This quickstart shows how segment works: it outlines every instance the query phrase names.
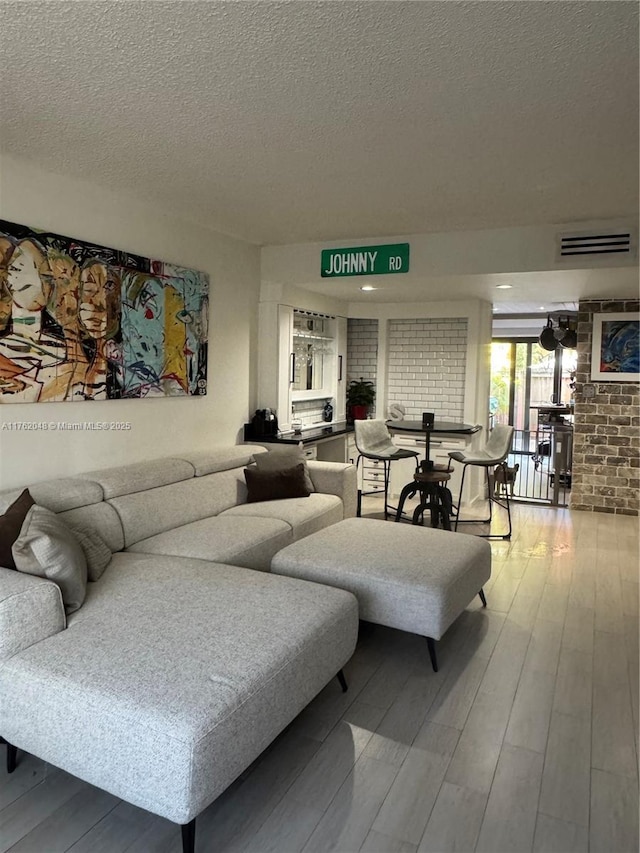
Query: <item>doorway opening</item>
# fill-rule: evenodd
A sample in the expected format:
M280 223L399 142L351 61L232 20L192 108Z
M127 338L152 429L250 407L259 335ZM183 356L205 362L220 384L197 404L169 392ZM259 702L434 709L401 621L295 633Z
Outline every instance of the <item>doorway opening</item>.
M507 463L513 470L509 484L512 496L516 499L566 506L571 482L571 454L573 427L573 390L577 357L576 350L559 347L551 352L541 347L537 339L494 338L491 350L490 424L511 424L515 428L513 450Z

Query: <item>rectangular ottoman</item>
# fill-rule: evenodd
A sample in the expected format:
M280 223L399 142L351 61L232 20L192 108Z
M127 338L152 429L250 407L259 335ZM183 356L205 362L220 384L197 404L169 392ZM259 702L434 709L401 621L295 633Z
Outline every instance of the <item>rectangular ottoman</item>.
M481 587L491 576L491 547L483 538L436 529L390 523L372 519L352 518L335 524L286 547L275 555L271 564L271 572L342 588L353 593L358 600L360 619L422 635L427 638L433 669L437 671L435 643L477 594L487 604Z

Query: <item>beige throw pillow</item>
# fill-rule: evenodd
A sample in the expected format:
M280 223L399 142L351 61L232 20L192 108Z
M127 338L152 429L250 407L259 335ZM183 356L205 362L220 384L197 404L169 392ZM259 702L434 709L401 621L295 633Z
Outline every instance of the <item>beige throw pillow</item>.
M71 613L80 608L85 598L87 578L87 563L81 546L70 529L55 513L39 505L33 505L27 514L18 537L12 547L12 555L18 571L46 578L54 582L60 587L66 612Z
M91 528L77 525L73 525L72 530L80 544L86 558L88 581L93 582L99 580L112 558L112 553L110 548L97 531Z
M279 447L266 453L256 454L254 458L256 466L259 471L281 471L290 469L301 463L304 465L304 482L309 492L314 492L316 491L309 473L306 458L304 454L304 449L298 445L290 445L286 447Z

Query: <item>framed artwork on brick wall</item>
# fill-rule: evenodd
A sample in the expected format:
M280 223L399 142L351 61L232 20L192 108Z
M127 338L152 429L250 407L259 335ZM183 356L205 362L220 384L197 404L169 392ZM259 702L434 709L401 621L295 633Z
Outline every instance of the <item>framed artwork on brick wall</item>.
M603 380L636 382L640 381L640 313L597 313L593 315L593 324L591 366L591 380L603 381Z

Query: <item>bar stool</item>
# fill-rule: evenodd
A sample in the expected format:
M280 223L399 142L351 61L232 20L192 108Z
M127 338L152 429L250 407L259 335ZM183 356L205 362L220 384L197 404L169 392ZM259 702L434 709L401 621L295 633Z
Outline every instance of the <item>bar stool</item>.
M402 515L405 500L420 492L421 498L420 504L414 510L412 524L422 524L424 515L427 509L430 513L431 527L439 527L441 522L444 530L451 530L450 520L452 511L452 503L451 494L446 484L451 479L451 472L443 466L437 465L428 468L422 463L415 473L413 482L406 484L401 493L395 521L399 521Z
M359 454L356 461L356 469L358 466L361 458L369 459L382 462L384 471L384 518L388 518L388 510L394 508L388 506L388 491L390 468L391 462L401 459L413 458L417 460L419 455L417 451L402 449L393 444L389 431L383 420L354 420L355 442ZM357 515L361 516L361 494L371 494L358 489Z
M506 509L508 520L508 532L504 534L477 534L485 538L496 539L510 539L512 532L509 495L507 490L504 503L495 496L493 487L491 469L498 465L503 468L506 483L507 475L507 458L512 446L514 427L510 425L497 425L491 432L484 449L473 452L452 451L448 454L451 460L462 462L463 466L460 491L455 517L455 531L460 523L467 523L486 524L492 521L492 506L494 502ZM465 474L468 466L485 467L489 501L489 519L461 519L460 515Z

